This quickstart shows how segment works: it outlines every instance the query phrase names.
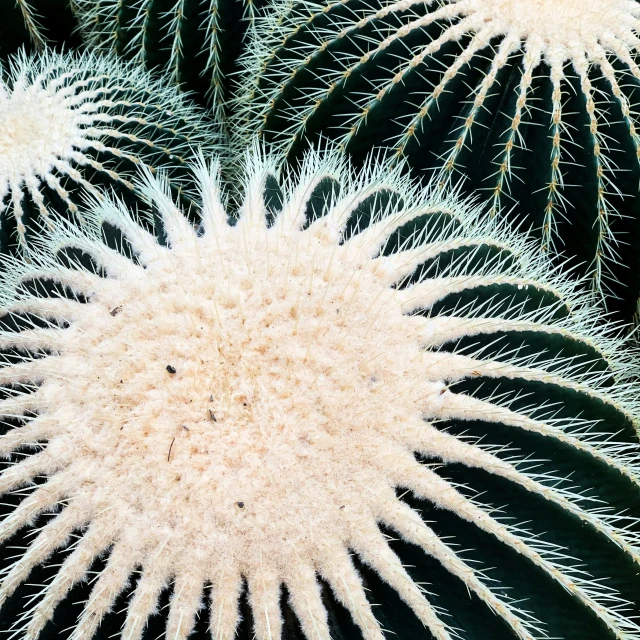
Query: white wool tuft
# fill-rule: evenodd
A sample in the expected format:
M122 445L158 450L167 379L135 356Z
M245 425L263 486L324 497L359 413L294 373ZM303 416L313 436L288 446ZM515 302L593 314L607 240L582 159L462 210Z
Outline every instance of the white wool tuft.
M48 50L41 54L30 56L23 52L11 58L5 70L0 65L0 226L6 224L2 217L11 215L15 218L20 246L24 249L26 242L25 218L38 214L46 223L54 210L76 216L83 196L101 197L99 187L117 185L125 190L133 190L132 180L138 167L146 163L154 169L158 166L169 169L180 167L192 153L192 146L199 145L209 151L216 148L221 136L217 127L205 122L202 114L173 88L132 65L120 62L113 55L61 54Z
M461 16L470 17L476 28L483 23L494 28L494 34L506 35L528 41L528 48L540 47L545 56L554 57L558 55L565 59L572 59L578 56L580 51L595 53L595 48L602 39L616 37L630 46L633 42L629 37L637 27L640 16L640 8L635 0L458 0L451 3Z
M366 640L382 640L383 634L347 551L352 548L392 586L438 640L449 640L455 633L392 552L376 523L384 523L434 557L502 618L520 639L539 637L539 623L489 584L398 497L393 489L403 487L499 538L567 589L620 639L640 638L640 629L613 604L605 587L558 561L558 552L498 519L414 457L416 452L483 469L518 484L577 515L640 563L638 539L601 511L591 511L575 496L483 448L435 428L433 421L449 418L491 420L566 442L639 482L638 451L582 434L579 420L557 420L451 391L448 384L469 376L520 378L577 389L635 418L638 398L625 386L621 369L638 372L633 357L619 362L621 342L595 327L597 312L524 241L495 222L486 224L472 205L417 190L397 171L374 165L354 175L338 157L309 154L298 176L285 177L281 209L268 227L264 190L274 164L254 152L248 155L245 196L236 225L230 224L222 201L217 163L195 168L201 188L203 232L198 234L168 196L165 183L146 174L140 189L161 214L165 247L119 204L103 199L88 212L82 230L65 223L35 241L31 264L11 260L1 281L0 308L5 314L29 312L52 322L46 327L0 332L0 347L21 349L25 357L0 368L0 385L39 383L30 394L9 393L0 403L0 416L24 416L25 423L0 438L0 454L7 455L27 443L47 441L45 448L0 473L0 491L8 492L42 474L51 476L0 524L0 539L6 539L40 512L63 500L65 506L0 580L0 603L78 527L87 530L22 621L21 639L35 640L70 587L85 575L96 555L113 548L71 637L89 640L137 565L143 574L130 601L122 638L139 639L148 616L155 612L160 591L174 580L166 638L185 640L192 630L205 582L211 582L211 628L214 639L231 640L238 622L238 598L245 578L258 640L281 637L280 590L284 583L306 638L329 640L329 626L316 575L321 576L351 613ZM501 359L437 350L446 341L499 330L555 332L587 342L610 359L620 386L605 388L608 372L575 373L572 361L554 360L552 369L512 356ZM562 319L546 308L518 315L516 307L491 317L487 308L471 305L446 315L412 315L415 308L429 309L447 293L498 282L549 290L574 310ZM393 287L418 265L456 246L507 247L513 260L488 258L469 276L463 263L404 288ZM384 207L369 223L347 238L344 227L358 204L385 189L402 193L404 203ZM448 222L418 235L393 254L379 253L389 237L405 223L430 212L444 215ZM341 182L341 194L326 202L326 214L308 224L304 214L312 190L324 175ZM50 278L74 293L59 298L29 293L19 284L34 277ZM133 247L136 261L108 247L100 235L105 222L120 229ZM61 267L58 251L79 248L104 269L103 278L78 265Z

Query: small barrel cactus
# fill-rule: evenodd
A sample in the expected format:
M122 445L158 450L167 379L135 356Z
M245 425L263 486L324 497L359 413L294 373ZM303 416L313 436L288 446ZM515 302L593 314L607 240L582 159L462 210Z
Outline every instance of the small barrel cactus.
M68 600L81 601L69 638L87 640L122 621L122 639L138 639L162 602L167 602L166 638L185 640L205 618L215 640L237 637L383 640L386 629L401 638L563 638L638 640L640 545L635 518L639 493L637 388L625 381L639 372L634 354L601 324L596 307L528 241L468 203L416 188L397 167L369 164L355 173L339 155L307 154L298 173L278 178L273 159L248 152L239 214L229 215L216 163L196 165L202 214L195 228L173 202L166 183L148 172L138 185L161 219L154 232L119 202L102 198L89 207L82 227L63 221L34 240L30 263L10 257L1 276L0 410L5 426L0 452L10 462L0 476L0 491L16 505L0 523L0 537L11 555L30 524L36 535L7 566L0 580L5 625L17 600L31 602L11 627L22 640L36 640ZM47 578L38 568L49 559Z
M141 164L167 169L170 183L176 193L188 198L190 178L185 162L194 158L192 146L200 145L207 153L219 149L219 129L205 120L204 113L179 95L174 88L152 78L145 72L110 56L62 54L47 52L33 56L22 54L13 57L0 80L0 233L0 250L9 247L16 233L20 245L25 247L28 222L38 216L48 219L52 211L75 215L84 194L98 194L98 189L117 185L121 191L134 193L132 179Z
M445 184L464 178L466 187L485 194L492 213L511 210L515 203L526 224L538 230L543 250L559 249L583 265L596 290L609 294L609 305L628 319L635 308L640 286L640 197L640 141L637 106L640 72L637 57L640 5L636 0L408 0L361 3L348 0L325 3L279 0L271 6L243 60L243 86L238 95L236 131L241 144L256 131L292 158L321 134L337 141L358 161L375 146L387 147L391 156L407 158L417 175L436 171Z
M0 58L16 53L21 47L28 49L42 50L46 44L51 45L58 45L64 42L68 44L76 44L77 39L72 32L75 25L72 7L73 0L3 0L0 10Z
M168 72L175 82L192 91L213 107L218 117L222 116L222 108L229 73L233 71L243 38L244 28L253 23L257 0L141 0L75 0L75 8L81 31L88 45L114 51L133 60L149 69L158 67Z

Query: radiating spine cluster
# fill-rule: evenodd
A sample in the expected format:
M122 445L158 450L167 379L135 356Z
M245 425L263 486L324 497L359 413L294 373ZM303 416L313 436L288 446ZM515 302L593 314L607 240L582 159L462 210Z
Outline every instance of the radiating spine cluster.
M176 89L150 77L146 72L111 56L59 54L48 51L36 56L20 55L10 60L0 81L0 229L4 231L3 249L10 240L7 236L16 234L20 246L25 247L28 221L40 216L47 220L53 211L75 216L82 198L89 194L97 197L100 189L116 186L125 197L136 199L132 178L142 165L165 169L175 196L189 199L190 179L185 167L199 145L204 153L220 150L220 128L206 121L202 111L178 94Z
M136 568L141 568L121 634L128 640L139 639L164 587L173 582L166 636L186 640L192 630L205 583L210 584L210 630L216 640L231 640L238 627L238 602L245 581L258 640L281 637L280 586L288 588L289 602L308 640L330 638L326 606L317 580L326 583L366 640L383 640L384 634L348 549L382 578L437 640L452 640L464 618L444 618L449 588L422 587L379 529L382 525L423 550L467 589L492 624L491 610L515 636L524 640L559 634L547 610L539 608L518 563L539 568L547 590L559 589L579 604L570 625L596 627L617 640L640 639L628 588L620 595L597 573L640 564L640 548L634 515L620 515L601 492L610 482L638 495L640 470L637 441L638 397L629 380L638 375L637 356L600 320L595 303L500 219L483 220L482 209L412 184L398 166L368 164L356 172L338 155L307 154L298 173L279 179L275 161L254 151L247 155L241 208L234 224L224 204L218 164L197 166L201 224L196 230L172 201L167 185L148 174L138 188L160 216L161 245L120 202L97 199L79 228L63 221L34 240L31 262L8 259L0 283L1 412L9 429L0 439L0 453L13 462L0 475L0 492L12 492L48 475L0 525L0 540L7 541L46 509L62 507L1 577L0 604L76 530L82 537L15 627L24 640L35 640L71 587L85 577L97 555L109 551L71 638L89 640ZM479 569L438 530L446 513L457 518L456 530L482 531L517 556L507 562L506 583L491 587L492 571ZM495 512L488 497L473 496L477 470L506 487L521 487L527 527ZM407 491L432 509L428 524L405 498ZM582 557L580 521L599 542ZM562 471L569 463L589 480L570 486ZM562 538L566 531L579 531L566 550L550 540L544 530ZM455 468L462 466L473 480L455 482ZM123 234L117 243L104 235L105 225ZM508 433L509 447L492 440L502 428Z
M635 244L640 210L638 195L640 145L636 95L640 73L637 56L640 4L627 0L540 2L469 0L438 2L377 2L372 5L349 0L325 4L276 0L265 14L244 57L243 86L235 102L239 148L256 132L294 159L318 134L334 139L358 161L374 146L387 147L391 156L407 158L417 175L436 171L445 185L464 177L467 188L483 191L493 214L507 211L516 203L539 233L543 250L562 249L584 265L596 289L611 294L609 302L630 318L640 289L640 264L629 246Z

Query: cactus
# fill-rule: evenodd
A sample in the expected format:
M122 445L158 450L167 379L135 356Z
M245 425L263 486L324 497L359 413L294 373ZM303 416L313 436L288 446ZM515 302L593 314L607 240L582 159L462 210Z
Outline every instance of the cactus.
M417 176L438 174L445 184L464 179L466 188L484 193L492 214L517 208L528 226L535 227L543 250L562 251L584 265L596 291L606 293L610 307L629 320L640 290L640 263L637 249L640 227L639 168L640 146L637 105L640 70L636 56L640 23L640 4L634 0L426 0L313 2L274 0L241 62L243 84L236 101L236 129L241 146L256 131L292 159L321 134L338 142L358 162L375 146L387 147L391 156L407 158Z
M10 247L10 236L17 235L21 247L26 247L28 222L38 216L48 219L53 210L76 216L79 204L86 193L98 194L97 188L115 186L134 199L132 178L141 163L168 169L172 188L188 199L190 178L183 166L192 154L191 146L200 145L207 153L218 149L219 131L204 120L204 113L178 95L176 90L151 77L145 72L110 56L60 54L48 51L36 56L19 55L12 58L0 84L0 229L3 233L0 249Z
M636 357L598 315L597 305L528 241L498 219L484 220L481 208L436 189L420 189L396 166L371 162L355 172L341 156L320 151L306 155L298 172L279 177L274 159L253 150L247 153L239 214L229 212L217 162L196 164L201 220L194 227L175 203L165 180L146 171L137 186L159 216L155 230L115 199L93 198L79 227L61 219L52 231L44 224L28 261L8 258L0 282L1 413L5 426L0 452L10 462L0 475L0 492L24 497L0 524L0 539L11 544L30 523L36 535L0 577L0 604L32 598L12 629L23 640L36 640L69 592L83 604L69 638L89 640L101 624L113 626L112 608L126 608L121 638L138 639L171 584L165 638L185 640L193 630L207 585L210 632L217 640L248 636L250 624L258 640L286 637L384 639L383 627L403 639L468 637L563 638L637 640L639 542L635 514L619 515L620 507L637 505L640 481L637 390L626 381L639 373ZM50 556L53 569L41 590L22 584ZM238 600L248 599L248 618L239 624ZM80 582L95 572L90 587Z
M253 0L76 0L75 4L81 30L88 45L108 49L124 55L149 69L158 67L167 71L172 79L184 88L195 92L203 101L212 106L218 119L224 115L222 107L229 73L233 71L243 38L244 25L253 23L257 2Z
M70 4L65 0L5 0L3 4L0 25L0 57L6 57L17 52L20 47L41 51L45 45L58 45L64 42L73 45L77 43L72 31L75 24Z

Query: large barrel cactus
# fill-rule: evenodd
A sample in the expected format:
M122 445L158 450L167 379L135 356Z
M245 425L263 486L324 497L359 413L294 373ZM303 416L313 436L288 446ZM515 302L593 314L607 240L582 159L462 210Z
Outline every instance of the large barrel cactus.
M203 101L212 106L219 118L223 112L222 106L229 84L229 73L233 72L247 25L252 25L259 0L75 0L76 13L80 23L81 32L89 46L111 50L123 55L148 69L159 68L167 71L171 78L185 89L195 92Z
M466 188L484 193L491 213L509 212L515 204L525 226L537 229L542 249L564 251L589 275L596 290L609 294L609 306L629 319L640 290L640 201L638 197L640 142L637 107L640 73L637 57L640 5L636 0L392 0L321 2L278 0L272 4L244 58L243 86L236 103L240 144L256 131L293 159L321 134L337 141L355 160L362 160L373 146L387 147L391 155L408 159L417 176L437 172L445 184L464 179Z
M39 218L47 220L53 211L74 216L84 196L98 193L99 188L117 187L121 192L135 199L132 178L143 163L154 169L161 167L167 170L170 183L177 197L188 199L191 179L185 163L195 157L194 147L198 144L206 154L219 149L219 128L206 121L203 112L179 95L175 88L149 76L145 71L119 61L112 56L60 54L49 51L33 56L21 54L12 58L0 80L0 250L5 250L17 241L22 247L26 245L29 222Z
M80 640L120 632L123 639L153 638L166 624L166 638L231 638L290 639L564 638L638 640L640 548L637 527L640 475L636 440L637 393L626 381L639 373L636 358L598 319L596 307L528 241L467 203L414 187L398 168L368 164L356 173L338 156L314 153L305 157L298 174L279 179L272 160L252 151L247 157L239 215L229 215L216 164L197 164L201 216L194 227L172 201L166 182L147 172L139 187L161 218L155 230L113 199L94 200L81 228L63 220L34 240L30 263L10 258L0 279L2 455L9 461L0 478L6 514L0 525L6 569L0 579L1 627L26 640L50 634Z

